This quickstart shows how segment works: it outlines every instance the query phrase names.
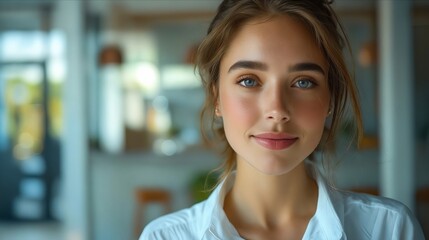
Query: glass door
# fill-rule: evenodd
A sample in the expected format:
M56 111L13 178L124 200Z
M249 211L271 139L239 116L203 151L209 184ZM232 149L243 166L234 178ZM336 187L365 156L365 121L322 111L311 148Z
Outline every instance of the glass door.
M0 62L0 220L22 221L47 220L52 218L52 203L55 180L59 178L59 147L52 139L49 132L48 97L49 93L45 62Z

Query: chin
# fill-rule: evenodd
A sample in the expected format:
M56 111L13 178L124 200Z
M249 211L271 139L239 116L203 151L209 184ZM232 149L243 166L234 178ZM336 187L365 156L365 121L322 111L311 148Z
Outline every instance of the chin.
M253 167L257 169L256 170L265 175L274 176L279 176L287 174L293 171L296 167L300 165L303 161L297 162L290 162L284 160L284 159L282 160L269 160L265 162L263 163L265 164L253 165Z

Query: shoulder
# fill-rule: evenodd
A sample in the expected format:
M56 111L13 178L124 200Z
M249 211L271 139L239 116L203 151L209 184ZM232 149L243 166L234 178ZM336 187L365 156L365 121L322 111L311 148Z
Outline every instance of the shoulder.
M205 218L209 217L203 213L205 206L205 201L204 201L189 208L165 215L154 220L147 225L145 227L139 239L141 240L156 239L192 239L196 238L204 228L203 226L204 222L202 218L207 217Z
M409 212L408 208L400 202L396 200L384 197L367 194L358 193L341 190L335 190L340 196L345 208L349 210L353 210L355 208L384 211L394 215L398 214L399 215Z
M337 204L342 206L341 215L342 215L344 230L351 235L359 234L355 231L364 231L373 238L382 239L424 239L420 226L416 219L407 206L396 200L384 197L338 190L334 190L338 195Z

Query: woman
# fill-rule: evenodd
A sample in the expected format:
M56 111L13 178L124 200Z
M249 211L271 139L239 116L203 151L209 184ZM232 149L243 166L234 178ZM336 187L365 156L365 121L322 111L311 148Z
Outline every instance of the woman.
M354 84L347 70L342 54L344 34L328 1L320 0L225 0L221 4L205 38L198 51L197 63L205 88L207 96L203 114L220 123L220 137L226 144L226 160L221 182L207 200L192 207L157 219L146 227L140 239L391 239L424 239L421 229L415 219L404 205L390 199L340 191L330 187L309 159L316 149L330 149L346 107L350 103L357 120L357 130L361 132L360 113Z

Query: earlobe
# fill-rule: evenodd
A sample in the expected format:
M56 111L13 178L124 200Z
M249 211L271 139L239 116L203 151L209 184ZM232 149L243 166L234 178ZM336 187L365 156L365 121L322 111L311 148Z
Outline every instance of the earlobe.
M219 109L219 105L217 103L215 109L215 114L217 117L221 117L222 115Z
M328 110L326 117L330 117L332 113L332 108L331 106Z
M212 93L215 99L216 99L215 108L214 110L215 116L220 117L222 116L220 109L219 111L219 106L218 91L214 84L212 87Z

